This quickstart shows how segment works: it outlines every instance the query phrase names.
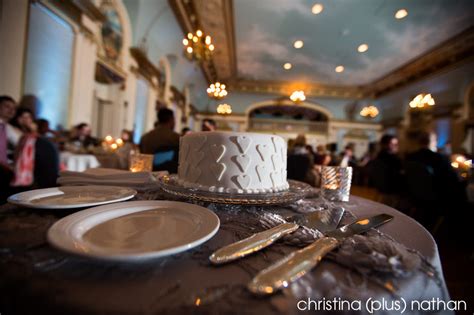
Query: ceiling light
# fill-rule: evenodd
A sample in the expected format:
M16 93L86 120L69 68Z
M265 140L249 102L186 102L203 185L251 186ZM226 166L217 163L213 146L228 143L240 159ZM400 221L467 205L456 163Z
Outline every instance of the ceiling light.
M344 71L344 66L340 65L336 67L335 70L336 72L340 73Z
M314 14L318 14L322 12L324 8L322 4L317 3L313 5L312 9L312 13Z
M216 83L210 85L208 89L207 87L207 92L208 96L215 99L219 99L223 98L228 95L225 84L221 84L220 82L216 82Z
M408 11L405 9L402 9L398 10L395 14L395 18L398 19L402 19L408 15Z
M232 109L231 105L227 104L219 104L216 109L218 114L225 115L231 114L232 113Z
M306 98L304 91L295 91L290 95L290 98L293 102L297 103L305 100Z
M284 69L286 70L290 70L292 68L292 64L290 63L285 63L283 66Z
M367 51L368 49L368 45L366 44L361 44L360 46L359 44L358 51L358 52L362 53Z
M431 94L426 94L420 93L422 94L418 94L409 104L411 108L427 108L427 107L435 105L435 102Z
M370 106L366 106L360 111L360 115L367 118L374 118L379 114L379 110L373 105L368 105Z
M298 40L294 42L294 48L298 49L302 48L304 44L302 40Z

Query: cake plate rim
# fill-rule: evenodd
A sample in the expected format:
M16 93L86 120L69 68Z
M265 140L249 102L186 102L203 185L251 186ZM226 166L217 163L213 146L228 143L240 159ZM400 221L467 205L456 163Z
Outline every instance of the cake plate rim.
M165 193L185 199L192 200L223 204L246 205L279 205L291 203L304 198L312 191L313 187L306 183L294 180L288 180L289 189L277 192L261 194L227 193L212 192L196 189L198 188L187 188L179 184L178 183L178 175L175 174L161 176L159 179L159 183L160 187Z

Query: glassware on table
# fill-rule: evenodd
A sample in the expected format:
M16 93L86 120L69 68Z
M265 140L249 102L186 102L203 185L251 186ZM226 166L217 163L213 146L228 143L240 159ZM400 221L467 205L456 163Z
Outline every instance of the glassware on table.
M321 189L323 198L324 198L330 201L343 201L345 202L349 201L350 192L352 176L352 167L327 166L323 166L321 174Z
M149 154L133 153L130 154L129 166L129 170L132 172L151 172L153 168L153 160L154 156Z

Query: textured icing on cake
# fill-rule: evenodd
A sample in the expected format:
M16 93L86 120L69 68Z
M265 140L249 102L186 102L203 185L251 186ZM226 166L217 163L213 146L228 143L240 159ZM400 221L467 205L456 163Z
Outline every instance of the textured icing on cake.
M283 191L289 188L287 180L286 165L287 146L283 138L273 135L253 133L221 132L199 132L189 134L180 138L180 148L178 173L179 183L185 187L196 188L213 192L240 193L263 193Z

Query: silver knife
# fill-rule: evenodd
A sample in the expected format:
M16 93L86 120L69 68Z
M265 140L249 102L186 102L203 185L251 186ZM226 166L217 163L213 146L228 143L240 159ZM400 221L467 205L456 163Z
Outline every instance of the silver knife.
M327 231L335 229L339 223L344 213L344 208L339 207L329 210L314 211L313 213L295 215L285 219L294 223L284 223L270 229L254 234L247 238L221 248L212 254L209 258L213 264L220 264L227 263L251 254L269 246L282 237L295 231L302 225L311 228L315 228L324 233Z
M355 222L332 231L328 232L325 237L317 240L310 245L300 250L294 252L280 260L258 273L248 285L248 289L254 294L263 295L272 294L282 288L289 286L290 283L300 278L317 265L326 254L338 246L342 240L353 235L362 233L392 220L393 216L386 214L381 214L368 218L360 219Z

